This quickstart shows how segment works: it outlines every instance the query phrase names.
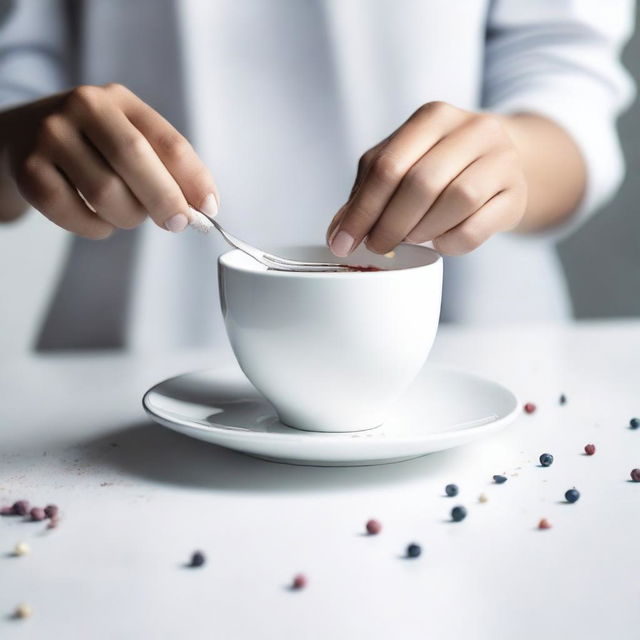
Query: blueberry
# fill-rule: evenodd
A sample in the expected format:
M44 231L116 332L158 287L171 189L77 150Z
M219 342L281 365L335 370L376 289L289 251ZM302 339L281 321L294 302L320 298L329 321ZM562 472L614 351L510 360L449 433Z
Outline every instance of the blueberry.
M554 459L552 455L548 453L544 453L540 455L539 459L541 466L545 467L549 467L552 464Z
M571 489L567 491L566 490L565 497L566 501L570 503L575 503L580 498L580 494L578 490L574 488Z
M635 429L639 428L640 426L640 419L635 417L630 419L629 424L630 428Z
M406 554L408 558L416 558L420 556L422 551L420 545L419 545L415 543L412 543L408 545L406 550Z
M195 567L202 567L205 563L205 558L204 554L200 551L195 551L191 557L190 565L188 566Z
M559 400L560 405L565 405L567 402L567 398L565 394L561 394Z
M507 478L505 476L501 475L495 475L494 474L493 479L496 484L501 484L506 482L507 480Z
M448 484L445 488L445 492L447 496L452 497L456 496L458 494L459 490L458 486L454 484Z
M459 522L465 519L467 515L467 509L463 506L457 506L452 509L451 514L452 520L455 522Z

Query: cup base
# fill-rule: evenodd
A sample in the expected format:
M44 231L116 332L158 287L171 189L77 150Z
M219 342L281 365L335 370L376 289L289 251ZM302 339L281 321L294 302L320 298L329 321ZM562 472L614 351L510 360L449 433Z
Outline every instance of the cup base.
M309 432L332 433L351 433L374 430L382 426L383 422L381 420L372 426L370 424L364 425L359 425L347 424L341 425L333 424L329 425L323 424L314 424L304 421L304 426L302 426L301 421L292 417L291 415L277 410L278 415L280 422L286 426L297 430Z

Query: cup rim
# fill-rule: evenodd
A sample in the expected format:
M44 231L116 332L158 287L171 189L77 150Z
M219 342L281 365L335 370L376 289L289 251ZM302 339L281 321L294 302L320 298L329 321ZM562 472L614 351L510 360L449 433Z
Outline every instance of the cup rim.
M295 272L253 268L235 264L230 264L231 257L244 252L238 249L231 249L218 257L218 265L233 271L250 273L256 276L287 278L301 278L324 279L331 278L348 279L366 277L399 277L398 274L435 268L442 264L443 260L441 255L434 249L420 245L404 243L398 246L408 246L432 255L435 259L429 263L397 269L390 269L378 271L366 272L351 271L347 272Z

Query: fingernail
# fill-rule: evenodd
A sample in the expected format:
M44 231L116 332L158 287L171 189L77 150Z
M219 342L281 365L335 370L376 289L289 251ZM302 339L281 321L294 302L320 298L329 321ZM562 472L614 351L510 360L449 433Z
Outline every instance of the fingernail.
M182 231L186 228L189 223L189 220L185 214L179 213L166 220L164 224L165 228L169 231L174 233L178 233Z
M332 242L339 229L339 225L338 223L332 231L328 239L328 245L331 246Z
M352 248L354 243L354 239L350 234L343 230L340 230L331 241L330 246L332 252L338 257L346 257Z
M190 226L199 232L205 234L209 232L213 227L213 225L207 217L200 212L189 206L191 217L189 224Z
M218 212L218 204L216 199L213 194L208 194L205 198L201 206L201 210L206 214L212 217L216 216Z

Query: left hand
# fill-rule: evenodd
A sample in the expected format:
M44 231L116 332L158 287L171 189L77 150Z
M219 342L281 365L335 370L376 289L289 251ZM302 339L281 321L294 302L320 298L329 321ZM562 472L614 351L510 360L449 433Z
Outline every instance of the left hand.
M388 252L401 242L422 243L430 240L441 254L458 255L473 251L495 233L516 227L524 215L527 203L527 185L519 154L499 116L469 112L442 102L430 102L421 107L396 132L362 155L351 197L335 216L327 232L329 245L336 256L346 257L364 240L368 249L381 254Z

